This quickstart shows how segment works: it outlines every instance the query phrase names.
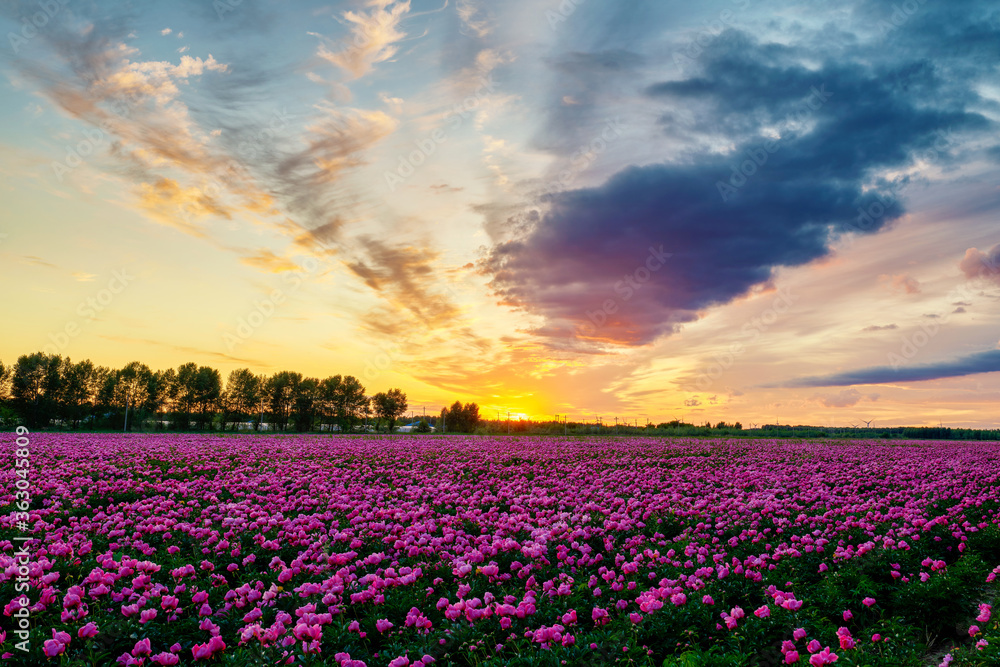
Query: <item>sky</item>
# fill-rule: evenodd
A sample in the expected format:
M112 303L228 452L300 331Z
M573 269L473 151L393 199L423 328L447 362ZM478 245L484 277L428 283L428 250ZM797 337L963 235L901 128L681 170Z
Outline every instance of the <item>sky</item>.
M0 197L0 308L4 314L0 361L39 350L114 367L139 359L156 370L192 361L221 369L356 375L372 393L400 386L414 410L433 412L457 399L477 402L485 416L653 421L900 425L997 426L1000 395L1000 5L983 1L784 1L386 0L331 4L266 0L12 2L0 8Z

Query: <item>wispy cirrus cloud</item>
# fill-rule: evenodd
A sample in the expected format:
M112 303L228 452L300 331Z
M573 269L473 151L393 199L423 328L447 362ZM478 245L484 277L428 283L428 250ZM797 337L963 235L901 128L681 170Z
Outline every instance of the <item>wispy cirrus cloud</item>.
M345 11L342 16L343 22L350 26L350 36L339 43L320 36L322 41L318 51L318 56L340 68L352 78L360 78L369 72L374 65L389 60L395 56L398 50L397 42L405 38L407 34L401 30L400 24L410 9L410 1L398 2L394 0L367 0L368 11Z

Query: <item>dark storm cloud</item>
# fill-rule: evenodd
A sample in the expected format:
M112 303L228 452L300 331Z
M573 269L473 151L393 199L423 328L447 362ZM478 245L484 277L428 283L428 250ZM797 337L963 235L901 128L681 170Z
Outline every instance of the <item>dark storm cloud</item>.
M1000 371L1000 350L995 349L969 355L953 360L929 364L896 367L890 366L871 367L843 373L797 379L781 386L788 387L816 387L860 385L923 381Z
M991 122L973 108L982 104L970 86L958 93L928 57L850 62L824 58L820 49L761 43L745 33L728 29L710 42L698 60L698 74L649 86L646 95L664 104L663 129L669 134L699 135L715 148L672 157L674 162L624 169L602 186L554 194L545 199L550 208L528 235L493 247L482 264L502 302L546 318L534 333L553 339L639 345L671 332L709 306L726 303L770 282L776 268L801 265L828 255L831 240L845 232L874 233L890 224L904 212L895 194L900 184L884 181L884 172L911 164L916 153L933 150L942 133L969 134L990 130ZM618 59L602 52L589 60L574 55L573 67L588 67L596 78ZM673 256L639 283L647 253L661 246ZM685 126L669 112L678 109L695 112ZM940 161L950 159L948 151L935 150ZM729 144L734 149L721 155L718 146Z

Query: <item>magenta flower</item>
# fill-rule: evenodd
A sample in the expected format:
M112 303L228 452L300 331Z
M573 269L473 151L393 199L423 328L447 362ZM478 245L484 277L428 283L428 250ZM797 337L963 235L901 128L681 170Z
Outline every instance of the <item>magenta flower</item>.
M77 633L79 638L83 639L86 638L91 638L95 636L99 633L98 627L94 622L89 622L80 628Z
M754 611L754 615L760 618L768 618L770 615L770 610L767 605L763 605Z
M386 619L376 619L376 628L379 633L383 633L395 626L391 622Z
M877 601L873 598L869 597L865 597L862 602L864 606L869 607L873 606L876 602Z
M134 657L143 656L147 656L151 654L151 642L149 638L144 638L136 643L131 653Z
M54 639L48 639L43 642L43 651L46 656L51 658L61 654L66 650L66 645Z
M990 621L991 615L991 610L992 608L990 604L983 603L979 605L979 614L975 620L981 623L986 623Z
M800 657L799 653L795 650L791 650L784 654L784 664L793 664L798 662Z

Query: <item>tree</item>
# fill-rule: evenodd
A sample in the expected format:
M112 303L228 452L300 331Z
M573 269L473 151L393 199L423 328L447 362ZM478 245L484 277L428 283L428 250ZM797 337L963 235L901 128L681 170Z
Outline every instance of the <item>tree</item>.
M223 402L224 407L223 430L228 423L233 423L234 431L237 423L249 420L259 422L258 409L261 404L262 390L264 382L262 377L256 375L247 368L231 371L228 377Z
M326 378L320 382L317 390L318 396L318 414L322 424L337 424L342 431L351 431L358 420L362 418L368 407L368 399L365 394L365 388L358 379L352 376L343 376L338 375Z
M265 392L272 417L277 427L281 430L285 430L290 419L299 385L302 380L301 374L287 371L281 371L271 376L267 381Z
M116 396L115 402L124 406L124 427L129 431L136 420L141 421L143 416L141 411L135 415L136 407L144 405L148 400L148 383L153 374L146 365L136 361L130 363L118 372L117 390L122 393ZM129 419L130 410L133 418Z
M315 418L319 394L319 380L315 378L304 378L294 387L293 404L293 414L292 419L295 429L300 432L305 432L311 429Z
M451 407L442 409L441 419L446 425L448 432L474 432L480 421L479 408L476 403L470 402L463 405L460 401L456 401Z
M198 366L194 363L187 363L178 367L176 374L176 389L173 407L173 426L181 430L186 430L190 427L191 415L194 410L196 401L196 378L198 371Z
M142 410L156 418L165 410L168 405L173 402L177 395L177 382L175 369L168 369L164 371L157 371L148 376L144 402L139 406Z
M394 388L384 392L380 392L373 396L371 401L377 419L386 421L389 432L393 430L396 420L407 410L407 399L406 394L399 389Z
M77 428L81 422L94 407L96 396L100 388L98 370L88 359L75 364L67 360L63 367L62 397L63 407L63 417L73 428Z
M9 397L10 385L10 381L13 374L13 367L9 366L6 366L0 361L0 401L4 400Z
M222 382L221 375L218 370L205 366L200 366L195 377L195 400L199 410L199 428L203 430L210 425L215 414L215 410L222 393Z
M176 377L177 392L174 409L176 426L182 429L190 428L192 414L198 414L197 424L200 429L206 428L214 416L214 409L222 394L222 382L220 373L215 369L193 363L188 363L178 367Z
M341 429L352 430L355 424L366 416L370 408L369 398L365 394L366 389L355 376L345 376L340 384L337 395L337 414L341 422Z
M416 428L416 432L424 434L425 433L430 433L432 429L431 426L426 419L421 419Z
M61 357L57 355L48 356L43 351L19 357L13 371L11 386L11 392L15 407L29 427L46 426L55 415L59 400Z

